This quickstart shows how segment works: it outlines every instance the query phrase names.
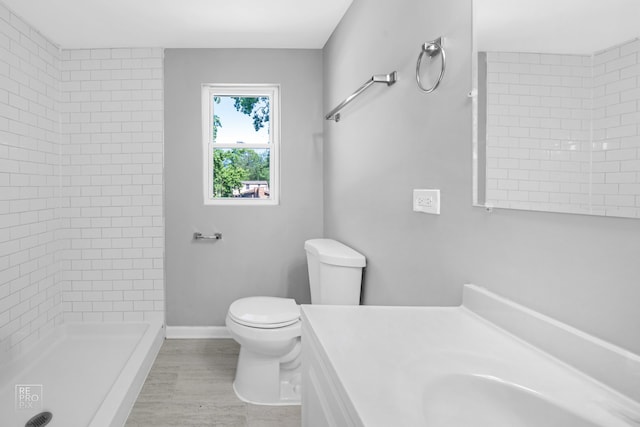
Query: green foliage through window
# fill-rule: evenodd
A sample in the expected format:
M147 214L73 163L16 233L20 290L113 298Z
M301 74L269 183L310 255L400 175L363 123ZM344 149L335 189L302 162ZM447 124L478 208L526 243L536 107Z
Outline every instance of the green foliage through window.
M269 97L234 97L234 106L236 110L248 115L252 118L255 131L259 131L264 125L264 124L269 122L270 110Z
M213 163L214 197L242 197L249 193L260 195L268 194L268 188L270 177L270 149L223 148L213 148ZM252 119L253 129L257 132L267 124L268 125L270 117L270 106L269 97L252 97L230 96L235 110L248 116ZM218 134L218 129L223 126L224 119L214 113L213 120L213 136L214 142ZM221 96L213 96L213 103L219 105L221 101ZM260 187L264 187L261 193L255 189ZM246 183L250 181L250 186Z
M203 109L203 118L208 124L203 133L207 147L208 157L205 168L205 205L218 200L223 204L253 204L240 201L248 198L261 199L260 204L277 205L279 200L278 194L279 132L278 125L279 101L279 88L275 85L203 85L202 99L208 106Z
M265 126L270 120L270 103L268 97L230 97L234 102L234 108L239 112L251 117L253 122L253 126L256 132ZM218 132L218 128L222 127L222 122L219 115L214 114L213 119L213 138L215 142ZM212 101L216 104L220 104L221 100L221 96L214 96Z
M214 174L214 197L242 197L243 182L250 181L259 182L265 182L268 190L270 175L270 149L215 149L213 152Z

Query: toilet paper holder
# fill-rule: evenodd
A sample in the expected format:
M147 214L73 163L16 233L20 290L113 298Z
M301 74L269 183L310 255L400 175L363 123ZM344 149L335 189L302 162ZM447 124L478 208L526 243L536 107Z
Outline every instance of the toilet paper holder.
M212 235L203 235L203 234L199 232L195 232L193 235L193 239L196 240L221 240L222 238L222 233L217 233L217 232Z

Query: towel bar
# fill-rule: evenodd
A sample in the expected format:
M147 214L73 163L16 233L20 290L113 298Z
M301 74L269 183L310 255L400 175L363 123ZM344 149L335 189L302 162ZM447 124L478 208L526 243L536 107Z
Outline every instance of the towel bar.
M334 120L339 123L340 117L339 111L347 105L374 83L386 83L388 87L393 84L397 81L397 71L392 71L394 72L384 75L374 75L366 82L359 88L325 116L325 120Z

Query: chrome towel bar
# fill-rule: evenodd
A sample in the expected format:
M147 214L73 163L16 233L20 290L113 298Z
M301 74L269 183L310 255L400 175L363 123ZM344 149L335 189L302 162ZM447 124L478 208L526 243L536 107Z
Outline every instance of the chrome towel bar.
M374 75L358 89L327 114L325 117L326 120L335 120L335 122L340 122L340 116L339 111L351 102L359 95L363 92L374 83L386 83L389 87L397 81L397 71L392 71L394 72L384 75Z
M211 236L205 235L199 232L195 232L193 235L193 239L196 240L221 240L222 238L222 233L215 233Z
M440 37L435 40L426 42L421 46L421 50L416 63L416 78L417 84L420 90L425 93L431 93L438 87L445 73L446 59L445 51L443 47L443 38ZM424 53L431 59L441 53L441 72L436 82L432 87L427 89L423 87L420 77L420 72L422 60Z

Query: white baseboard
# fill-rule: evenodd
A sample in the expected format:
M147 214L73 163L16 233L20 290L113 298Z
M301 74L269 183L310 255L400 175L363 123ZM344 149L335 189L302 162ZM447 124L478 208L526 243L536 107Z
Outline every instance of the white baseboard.
M166 339L223 339L232 338L225 326L166 326Z

